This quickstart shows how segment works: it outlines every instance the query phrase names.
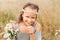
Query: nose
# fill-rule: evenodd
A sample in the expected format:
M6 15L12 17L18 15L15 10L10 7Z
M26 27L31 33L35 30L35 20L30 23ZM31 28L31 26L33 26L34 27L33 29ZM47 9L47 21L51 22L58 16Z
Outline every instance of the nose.
M32 21L29 17L28 21L31 22Z

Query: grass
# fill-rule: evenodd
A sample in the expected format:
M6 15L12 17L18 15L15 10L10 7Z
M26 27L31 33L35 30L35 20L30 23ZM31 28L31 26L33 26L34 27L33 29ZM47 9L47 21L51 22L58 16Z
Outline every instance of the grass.
M59 24L58 26L59 22L56 26L56 22L52 21L55 19L55 21L57 21L56 18L52 17L49 15L45 13L44 13L40 15L39 13L37 20L42 26L42 39L45 40L59 40L60 38L60 36L58 36L59 34L56 36L55 35L56 30L58 29L60 25ZM14 15L14 13L10 10L9 9L1 12L0 13L1 13L0 18L0 25L3 26L4 26L4 27L0 29L1 32L0 33L2 33L4 32L4 28L5 26L9 21L10 20L14 20L14 19L16 15ZM3 34L1 36L0 34L0 39L2 39ZM57 39L57 37L58 37L58 38Z
M38 18L37 18L37 21L41 24L42 27L41 28L42 28L42 40L60 40L60 32L58 32L58 34L55 36L56 30L60 30L60 1L57 0L54 1L54 0L49 0L48 4L49 4L49 6L47 5L46 6L48 6L48 8L43 7L42 5L39 5L40 6L40 12L39 12L40 14L38 14ZM7 9L7 10L2 11L0 10L0 25L3 26L3 28L0 29L0 33L4 32L4 27L5 27L5 25L9 22L9 20L14 20L15 16L16 16L16 14L19 13L17 12L18 10L16 10L15 11L13 10L12 9L10 10L10 9ZM1 40L3 35L0 35L0 40ZM49 2L52 4L50 5ZM43 5L45 5L44 3ZM51 6L52 8L50 8ZM40 1L41 2L41 1ZM46 1L47 2L47 1ZM51 1L51 2L50 1ZM39 4L39 3L38 3ZM42 3L41 4L42 4Z
M55 17L50 17L50 15L48 16L48 14L45 14L45 11L44 14L41 14L41 15L39 13L37 20L42 25L42 38L43 40L59 40L60 39L60 36L58 36L58 35L60 35L60 34L58 34L57 36L55 36L55 33L57 29L59 29L59 22L57 22L57 19ZM4 32L4 28L6 24L9 22L9 20L14 20L15 16L14 13L9 10L7 11L7 10L0 12L1 13L1 16L0 16L0 25L4 27L0 29L1 32L0 33L3 33ZM2 39L3 36L3 34L2 35L0 35L0 39ZM54 20L56 20L54 21ZM58 24L57 23L58 23ZM59 32L58 32L59 33Z
M14 16L13 13L9 10L4 10L6 11L1 11L0 14L1 14L0 17L0 26L4 26L0 28L0 40L2 40L3 36L4 28L9 21L14 19L15 14Z

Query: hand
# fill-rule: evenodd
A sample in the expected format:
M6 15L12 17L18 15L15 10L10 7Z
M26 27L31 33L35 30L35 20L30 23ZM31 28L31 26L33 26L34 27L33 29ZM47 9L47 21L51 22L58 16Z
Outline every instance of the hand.
M25 33L31 33L29 34L34 33L34 31L35 31L33 26L20 26L20 32Z
M33 32L34 34L34 30L35 31L33 26L28 26L27 29L28 33L32 34Z

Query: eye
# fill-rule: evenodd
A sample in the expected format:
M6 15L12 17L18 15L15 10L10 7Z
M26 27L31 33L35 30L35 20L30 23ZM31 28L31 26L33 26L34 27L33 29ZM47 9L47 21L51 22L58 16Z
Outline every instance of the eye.
M29 16L25 16L28 18L29 18Z
M32 19L35 19L37 17L32 17Z

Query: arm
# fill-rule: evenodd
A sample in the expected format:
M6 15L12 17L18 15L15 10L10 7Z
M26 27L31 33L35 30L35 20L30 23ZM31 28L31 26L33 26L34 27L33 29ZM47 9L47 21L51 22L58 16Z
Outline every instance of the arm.
M27 30L30 35L30 40L36 40L36 37L34 31L35 31L34 27L30 26L26 28L28 29Z
M30 40L36 40L36 37L34 33L30 34Z
M30 39L33 40L41 40L41 26L38 22L36 25L36 32L31 34L30 35Z

